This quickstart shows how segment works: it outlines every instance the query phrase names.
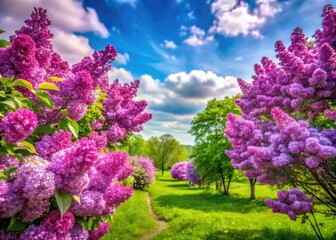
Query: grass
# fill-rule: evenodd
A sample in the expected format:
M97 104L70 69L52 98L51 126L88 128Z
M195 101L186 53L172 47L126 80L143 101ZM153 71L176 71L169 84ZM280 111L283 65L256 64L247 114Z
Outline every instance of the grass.
M141 236L153 230L157 227L157 223L154 221L149 213L145 191L134 190L133 195L129 200L119 206L110 224L111 224L110 232L104 236L103 240L125 240L125 239L129 240L136 239Z
M200 239L207 239L211 240L224 239L299 239L305 240L310 239L316 239L314 232L308 224L301 224L299 220L295 222L291 221L287 216L280 214L274 214L264 203L264 198L276 198L276 192L271 190L268 186L256 185L256 193L257 199L253 201L249 201L249 187L248 183L232 183L231 192L231 197L226 197L219 193L212 190L199 189L198 187L190 187L188 184L171 179L167 171L164 176L157 179L150 189L151 198L154 210L159 218L169 222L168 228L152 239L158 240L165 239L191 239L195 240ZM328 239L336 239L335 221L329 220L325 220L323 216L319 215L318 218L326 224L322 229L324 236Z

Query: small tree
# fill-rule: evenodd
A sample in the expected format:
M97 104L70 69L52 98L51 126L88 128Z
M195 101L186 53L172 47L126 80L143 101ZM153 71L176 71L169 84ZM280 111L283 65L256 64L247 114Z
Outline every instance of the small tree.
M202 112L198 113L191 123L192 125L190 132L195 137L195 145L192 152L195 166L200 175L202 181L206 183L212 183L214 182L221 183L217 186L222 186L224 190L224 194L228 196L231 180L234 172L229 157L223 152L226 150L231 149L231 145L227 138L223 134L225 127L225 123L227 119L227 114L230 112L241 113L238 107L233 101L239 97L237 96L231 98L227 97L223 100L214 99L208 102L206 109Z
M149 157L153 159L156 167L160 168L162 172L163 177L164 170L170 167L175 163L183 160L184 159L188 159L188 154L186 148L177 141L171 134L165 134L159 137L153 137L148 140L149 153Z

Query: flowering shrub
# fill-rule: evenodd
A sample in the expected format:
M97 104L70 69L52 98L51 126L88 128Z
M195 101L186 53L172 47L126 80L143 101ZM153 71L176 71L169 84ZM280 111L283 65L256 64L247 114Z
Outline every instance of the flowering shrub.
M225 152L231 158L233 167L245 171L245 175L249 178L256 178L260 182L272 185L280 183L294 184L303 189L306 193L323 203L330 214L336 215L336 193L335 189L336 175L335 159L336 155L335 122L336 70L336 13L331 5L327 5L323 11L322 29L316 31L314 42L307 42L302 30L298 28L292 33L290 46L286 48L282 42L276 42L275 47L279 61L278 65L265 57L261 61L261 65L255 64L255 75L251 84L238 79L243 94L241 99L236 101L242 111L242 118L229 114L225 132L231 142L233 150ZM309 212L308 208L300 209L298 203L308 202L309 207L312 207L312 201L305 197L296 189L290 191L290 197L293 191L298 200L288 207L279 204L292 204L293 200L283 198L284 191L279 196L280 203L275 203L268 200L266 202L274 211L288 214L292 220L296 220L296 215Z
M146 186L150 186L155 179L156 175L156 168L155 168L153 160L149 158L140 156L141 157L130 157L131 160L135 169L133 175L134 179L134 183L133 185L135 188L142 189Z
M196 169L195 168L193 160L191 160L191 161L187 163L186 169L186 173L187 179L188 180L190 184L196 185L200 185L202 183L200 179L200 177Z
M128 162L126 152L108 152L107 147L125 137L128 132L142 130L142 124L150 119L151 115L143 112L147 102L134 100L140 81L122 85L117 80L110 85L107 74L116 55L116 50L108 44L106 49L94 52L92 57L85 57L81 62L70 67L53 49L51 42L53 36L49 29L51 23L44 9L35 9L25 26L18 30L5 47L0 49L0 196L0 239L99 239L109 231L109 225L105 222L115 211L118 206L132 196L132 187L123 185L121 181L133 174L133 168Z
M186 170L188 162L184 161L176 163L172 166L172 167L170 171L172 178L183 181L187 180L187 177Z

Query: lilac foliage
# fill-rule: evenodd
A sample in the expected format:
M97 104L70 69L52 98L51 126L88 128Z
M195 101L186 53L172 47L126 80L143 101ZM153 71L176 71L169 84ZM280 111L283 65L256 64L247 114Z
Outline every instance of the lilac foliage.
M336 61L336 13L331 5L327 5L324 9L323 14L322 29L315 32L315 39L314 43L308 43L301 29L297 28L292 34L290 47L286 48L282 42L277 42L275 46L279 63L275 64L266 57L262 58L261 65L256 64L252 83L247 83L240 79L238 81L243 94L241 99L236 102L242 111L242 119L229 113L225 132L234 149L225 151L231 159L232 164L236 169L245 170L245 175L249 178L256 178L260 182L272 185L296 180L297 174L293 174L292 169L300 169L312 175L312 179L325 178L334 174L326 174L330 169L325 167L332 158L336 157L336 147L335 130L325 127L317 128L316 123L322 119L335 120L334 100L336 96L336 73L335 69ZM288 214L294 221L297 215L306 212L292 208ZM267 200L267 204L272 207L274 211L279 212L278 208L279 204ZM297 196L299 202L306 198ZM286 200L287 205L293 203Z
M192 160L188 162L186 168L186 173L187 179L190 184L196 185L200 185L202 183L199 175L194 165L194 164L193 160Z
M184 161L176 163L172 166L172 167L170 171L172 178L182 181L188 180L187 179L187 175L186 171L188 162Z

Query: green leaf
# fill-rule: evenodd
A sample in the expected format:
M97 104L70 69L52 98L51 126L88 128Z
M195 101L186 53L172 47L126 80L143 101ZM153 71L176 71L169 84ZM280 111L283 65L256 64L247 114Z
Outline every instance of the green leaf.
M39 85L38 89L41 90L54 90L59 91L59 89L55 84L47 82L43 82Z
M9 87L20 86L24 87L30 90L33 90L33 86L29 81L22 79L16 79L16 80L12 82L9 84L8 85Z
M0 48L4 48L12 44L9 42L9 41L1 39L0 42Z
M60 192L56 190L55 193L55 195L56 201L61 213L62 218L64 214L67 210L68 210L71 204L71 196L68 194L61 192Z
M67 124L69 129L76 139L77 138L78 138L79 127L77 122L69 118L66 119L68 119L68 123Z
M3 104L8 106L14 110L16 109L16 107L15 103L11 100L8 100L0 102L0 104Z
M13 167L11 168L7 168L3 171L3 175L4 174L7 176L13 172L16 171L17 167Z
M0 172L0 180L4 180L7 181L7 176L2 172Z
M17 108L22 108L22 106L23 108L22 103L18 98L15 97L14 96L13 101L15 104Z
M18 220L16 215L15 215L11 217L10 224L7 229L7 231L20 231L24 230L28 223L23 222L19 220Z
M27 141L20 141L20 142L24 147L25 149L31 153L37 154L36 150L34 146L34 145Z
M81 200L79 196L77 195L72 195L72 198L75 200L79 203L81 203Z
M54 76L52 76L47 79L55 82L63 82L64 80L64 79Z
M4 33L5 31L1 29L0 30L0 34Z
M44 106L51 110L55 109L54 108L54 105L50 98L49 94L47 92L43 91L37 91L36 94L37 95L39 99L37 104L40 105Z
M84 219L77 216L75 216L75 221L80 225L86 230L88 230L88 224Z
M67 117L62 119L59 125L60 128L63 129L67 130L71 132L75 138L78 138L79 127L77 122Z
M41 134L52 134L56 131L58 130L54 128L53 128L49 125L41 125L39 126L35 129L35 133L39 134L43 133Z

